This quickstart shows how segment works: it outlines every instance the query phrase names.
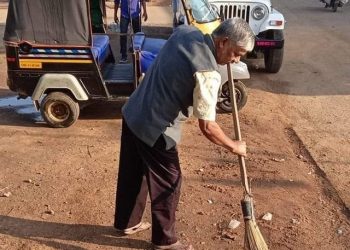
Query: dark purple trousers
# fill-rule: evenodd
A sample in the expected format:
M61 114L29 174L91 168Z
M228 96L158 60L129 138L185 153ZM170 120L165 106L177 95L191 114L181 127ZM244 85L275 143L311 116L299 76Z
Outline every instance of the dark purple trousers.
M147 194L150 194L152 219L152 243L156 245L170 245L177 241L175 230L175 214L179 200L181 183L182 178L179 161L177 147L166 150L164 137L161 135L153 147L147 145L137 138L123 120L120 155L116 202L115 220L114 224L115 228L122 230L136 225L141 222L147 199Z

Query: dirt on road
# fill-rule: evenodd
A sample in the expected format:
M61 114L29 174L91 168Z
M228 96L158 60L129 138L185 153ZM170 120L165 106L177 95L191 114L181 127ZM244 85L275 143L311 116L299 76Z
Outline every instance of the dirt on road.
M131 237L118 237L112 227L114 212L115 192L121 125L120 108L123 103L103 104L83 109L80 120L73 126L65 129L50 129L34 114L30 112L19 114L13 103L0 107L0 215L0 249L146 249L150 249L150 230ZM248 174L252 179L252 185L258 222L270 249L350 249L350 236L349 216L333 188L323 176L289 124L290 116L285 113L288 104L283 96L252 89L249 94L249 103L240 113L242 134L249 147L249 155L247 159ZM185 125L182 143L179 148L184 180L177 216L177 229L179 237L182 241L190 242L198 249L239 249L243 248L244 229L240 205L242 194L237 157L207 141L201 133L195 120L191 119ZM12 94L5 86L5 59L1 56L0 101ZM218 121L228 134L234 135L231 114L218 114ZM228 229L229 222L234 219L242 222L237 229ZM261 219L265 213L272 213L272 221L266 221ZM144 220L150 220L149 205Z
M13 93L6 87L6 61L2 53L0 59L0 250L37 250L60 249L72 250L123 249L151 249L150 230L130 237L118 237L112 226L114 214L116 178L118 170L121 124L120 108L123 102L96 105L83 109L80 118L74 126L64 129L55 129L47 127L33 107L30 101L16 100ZM287 98L288 92L280 82L269 81L266 76L262 77L263 72L252 70L252 80L246 82L249 89L249 101L240 114L242 135L248 146L247 169L252 183L257 221L270 249L282 250L293 249L350 250L350 214L337 192L309 153L308 149L299 138L298 131L294 130L293 123L304 116ZM184 178L181 197L177 213L177 228L179 239L194 245L195 249L208 250L243 249L244 228L240 204L243 195L237 158L223 149L210 143L200 132L196 120L190 119L184 126L182 142L179 146L180 157ZM233 136L233 124L231 114L218 113L218 122L227 133ZM235 229L227 228L231 220L238 220L241 224ZM329 140L328 148L338 147L337 141ZM269 222L261 218L267 213L273 214ZM145 220L150 221L149 204L145 213ZM291 70L291 78L298 74ZM322 98L316 95L313 100ZM277 75L272 78L282 77Z

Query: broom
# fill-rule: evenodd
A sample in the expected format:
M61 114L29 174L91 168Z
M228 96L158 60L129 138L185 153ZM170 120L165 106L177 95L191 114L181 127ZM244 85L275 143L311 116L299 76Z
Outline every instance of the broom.
M253 200L250 185L248 181L247 173L245 165L245 161L244 157L239 155L238 158L240 166L241 179L244 190L244 197L241 201L241 205L244 219L245 223L245 241L244 245L245 249L252 250L268 250L268 247L260 231L255 219L253 205ZM232 76L231 65L229 62L227 66L229 84L231 101L232 109L233 120L236 140L241 141L241 136L236 98L233 78Z

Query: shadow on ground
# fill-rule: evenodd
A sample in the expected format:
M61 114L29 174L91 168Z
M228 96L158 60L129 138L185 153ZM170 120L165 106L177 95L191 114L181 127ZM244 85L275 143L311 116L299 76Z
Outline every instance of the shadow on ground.
M0 234L7 235L21 239L27 239L57 249L82 250L87 248L78 246L76 245L83 243L95 244L101 246L113 246L122 248L141 249L151 249L151 244L146 241L134 239L128 239L118 235L114 228L110 226L75 224L68 224L33 220L0 215Z

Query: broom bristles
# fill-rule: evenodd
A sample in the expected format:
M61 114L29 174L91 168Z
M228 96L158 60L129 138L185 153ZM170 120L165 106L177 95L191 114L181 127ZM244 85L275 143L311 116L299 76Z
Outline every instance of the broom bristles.
M268 247L261 233L259 228L254 219L247 219L249 220L245 220L245 248L249 250L268 250Z

